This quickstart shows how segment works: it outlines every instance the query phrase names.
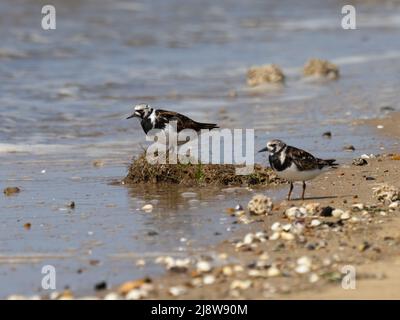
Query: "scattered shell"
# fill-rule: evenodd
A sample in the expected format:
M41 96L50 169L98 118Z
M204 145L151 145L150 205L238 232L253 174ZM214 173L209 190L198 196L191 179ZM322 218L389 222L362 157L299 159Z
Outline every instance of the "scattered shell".
M310 272L312 264L312 262L310 258L306 256L301 256L297 261L297 267L296 265L295 271L300 274L304 274Z
M298 218L302 218L307 216L307 212L306 208L302 207L292 207L288 209L285 212L286 217L287 217L290 219Z
M292 233L286 232L281 232L280 234L280 238L284 240L290 241L295 239L295 237Z
M203 283L206 285L210 285L214 283L215 283L216 279L215 276L210 274L211 275L207 275L203 277Z
M270 213L273 207L273 205L271 199L261 194L257 194L249 201L248 205L248 209L251 214L258 215L265 215Z
M238 289L242 290L246 290L250 288L252 284L252 281L250 280L233 280L230 286L231 291L232 290Z
M185 294L187 291L186 287L182 286L173 286L175 287L170 287L169 289L169 293L173 296L175 297L178 296Z
M284 83L285 77L282 71L278 66L273 64L268 64L270 65L265 65L252 67L248 70L247 75L247 84L252 87L257 86L261 84L268 83Z
M140 288L136 289L134 289L128 292L125 298L128 300L137 300L145 298L149 297L148 296L148 291Z
M313 274L310 274L309 278L309 282L311 283L315 283L319 281L319 276L315 273L311 273Z
M305 207L307 214L312 215L314 215L319 211L320 207L320 203L308 203Z
M141 209L146 212L149 213L153 211L153 205L151 204L148 204L144 205Z
M269 240L273 240L271 241L278 240L280 237L280 232L274 232L269 238Z
M317 219L313 219L310 224L311 227L317 227L321 225L321 221Z
M104 298L104 300L120 300L123 298L120 295L114 292L111 292L107 294Z
M8 187L4 189L3 192L6 196L10 196L18 193L21 191L18 187Z
M393 202L388 206L389 210L394 210L400 207L400 201L396 201L394 202Z
M326 60L318 59L313 58L308 61L304 67L303 72L304 76L312 76L323 77L334 80L338 78L339 76L339 71L338 67L334 64Z
M304 274L310 272L310 267L306 265L298 265L297 267L296 265L295 271L300 274Z
M267 276L270 277L276 277L281 275L281 271L275 266L270 266L272 267L268 268L267 272Z
M351 218L350 212L349 211L345 211L340 217L341 220L347 220Z
M332 216L336 218L340 218L344 213L344 211L340 209L334 209L332 212Z
M356 203L358 204L353 204L352 207L352 211L356 211L356 212L364 210L364 206L365 208L364 204L360 203Z
M367 160L363 158L356 158L358 159L354 159L352 162L353 165L358 166L363 166L368 164Z
M212 269L211 264L207 261L202 260L198 262L197 261L196 267L197 271L201 273L205 273L211 271Z
M397 188L393 186L386 184L382 184L372 189L374 195L378 200L379 201L390 204L391 203L400 200L400 190Z

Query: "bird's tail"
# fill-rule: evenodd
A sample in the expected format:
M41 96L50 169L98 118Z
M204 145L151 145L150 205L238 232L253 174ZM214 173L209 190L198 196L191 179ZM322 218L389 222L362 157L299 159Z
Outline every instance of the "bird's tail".
M337 168L339 165L338 163L334 163L337 161L334 159L330 159L324 160L320 159L319 161L320 165L324 166L322 167L328 166L333 168Z
M217 128L219 128L217 124L207 123L202 123L196 122L196 123L200 130L201 129L206 129L211 130Z

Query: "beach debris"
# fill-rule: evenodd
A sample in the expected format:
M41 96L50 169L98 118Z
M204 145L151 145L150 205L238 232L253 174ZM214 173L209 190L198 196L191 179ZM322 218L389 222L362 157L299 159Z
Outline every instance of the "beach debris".
M289 218L290 219L303 218L307 216L307 209L304 207L290 207L292 208L288 208L285 212L285 216Z
M202 260L201 260L196 263L196 268L197 272L202 273L206 273L211 271L212 270L212 266L211 265L208 261Z
M103 167L105 163L103 162L105 161L99 160L93 160L92 163L93 166L99 168L99 167Z
M341 220L347 220L351 218L350 211L346 211L342 213L340 217Z
M392 202L399 201L400 199L400 192L399 188L386 184L381 184L371 189L373 190L373 194L377 199L377 200L387 204L391 204Z
M140 209L146 212L147 213L149 213L153 211L153 205L151 204L146 204Z
M331 137L332 139L332 133L329 131L325 132L322 134L322 137L330 139Z
M335 209L329 206L325 206L327 207L323 207L320 212L320 216L327 217L331 217L332 215L333 210Z
M267 83L281 84L285 81L285 77L281 69L277 65L273 64L267 64L269 65L254 66L249 69L247 73L247 84L252 87Z
M215 283L216 279L214 275L208 274L203 277L202 281L204 285L210 285Z
M107 283L105 281L101 281L101 282L96 283L94 287L95 290L98 291L105 290L107 287Z
M28 222L29 223L26 223L23 225L24 229L29 230L31 229L32 224Z
M236 279L231 282L230 287L231 290L237 290L237 289L241 290L245 290L249 289L252 285L253 282L250 280L240 280Z
M391 160L398 161L400 160L400 154L395 154L391 156Z
M186 293L187 292L187 288L185 286L179 285L178 286L174 286L169 288L169 293L173 296L175 297L180 296Z
M351 208L352 210L353 211L358 212L364 210L365 206L364 204L360 203L355 203L357 204L353 204Z
M75 209L76 205L74 201L72 201L68 203L67 206L67 207L71 209Z
M128 281L119 286L119 287L117 290L118 294L125 296L126 295L131 291L137 289L141 288L146 284L151 284L151 279L149 278L141 278L143 279L131 280L133 281Z
M264 242L267 240L267 234L263 232L258 232L254 233L250 233L246 234L242 241L240 241L237 243L236 244L236 249L247 248L252 248L257 246L257 243Z
M354 151L356 150L354 146L352 145L345 145L343 148L344 151Z
M188 258L176 259L170 256L161 256L156 258L155 263L165 265L166 269L170 271L177 272L186 272L188 269L192 259Z
M334 80L339 78L339 68L334 64L326 60L311 58L306 64L303 69L303 72L304 76L308 76L323 77L329 79Z
M249 201L248 205L248 209L251 214L258 215L266 215L271 213L273 206L272 200L266 196L261 194L257 194Z
M295 271L300 274L304 274L310 272L312 266L312 262L310 258L306 256L303 256L297 259L297 266L295 267Z
M364 158L357 158L352 161L352 165L359 166L363 166L368 164L367 160Z
M109 293L104 296L104 300L122 300L120 299L124 298L117 293L115 292L111 292Z
M20 188L16 187L6 187L3 191L4 195L9 196L14 195L20 193Z

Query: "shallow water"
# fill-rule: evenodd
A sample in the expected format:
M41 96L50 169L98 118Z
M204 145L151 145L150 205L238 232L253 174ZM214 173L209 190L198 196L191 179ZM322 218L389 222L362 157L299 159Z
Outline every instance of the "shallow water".
M224 128L256 128L256 149L264 146L266 139L279 138L324 157L335 157L344 161L363 153L376 153L389 142L372 138L369 129L349 125L353 120L379 115L381 106L400 107L396 96L400 82L400 45L399 41L400 7L395 4L356 4L358 30L342 30L340 26L342 2L296 1L179 1L52 1L57 10L57 30L44 32L40 27L40 2L3 0L0 4L0 155L0 187L17 185L22 193L12 197L1 197L0 250L0 295L40 292L41 266L52 263L57 269L57 286L60 291L66 284L74 290L90 293L95 283L105 279L110 286L124 280L161 272L160 268L149 262L144 268L135 267L136 259L145 255L150 262L158 254L181 254L198 251L225 238L237 227L224 212L225 208L249 201L250 193L243 190L234 194L214 189L193 189L199 202L181 197L184 190L176 188L129 188L110 184L125 176L128 164L146 142L137 121L124 120L134 104L145 101L160 107L186 113L197 120L215 122ZM288 76L286 84L282 89L247 89L244 77L249 66L277 62ZM339 65L342 75L339 81L326 83L305 81L301 77L301 66L312 56L331 60ZM137 209L149 201L154 201L155 210L148 215ZM357 153L347 153L342 150L343 144L354 144ZM321 134L328 130L333 132L333 139L322 139ZM104 167L94 167L91 162L97 159L104 161ZM65 206L75 200L76 208L72 211ZM30 231L23 228L25 222L33 223ZM264 156L256 155L256 162L265 161ZM283 194L272 192L278 198Z

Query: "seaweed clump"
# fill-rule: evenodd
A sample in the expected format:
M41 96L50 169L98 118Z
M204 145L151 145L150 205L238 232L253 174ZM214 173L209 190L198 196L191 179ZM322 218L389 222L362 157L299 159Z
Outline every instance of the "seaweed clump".
M308 61L304 67L303 72L304 76L311 76L325 78L333 80L335 80L339 78L339 68L334 64L326 60L318 59L313 58Z
M252 87L267 83L277 84L281 84L285 81L285 77L282 71L278 66L273 64L268 64L270 65L265 65L252 67L248 70L247 75L247 84Z
M235 186L244 185L267 185L276 184L280 181L272 169L262 166L258 164L254 165L254 171L248 175L236 175L236 169L242 167L238 165L228 164L184 164L180 163L176 164L152 164L147 161L145 153L142 153L139 157L135 158L129 168L129 172L123 180L123 184L138 184L142 183L149 184L153 184L164 183L190 186L213 185Z

